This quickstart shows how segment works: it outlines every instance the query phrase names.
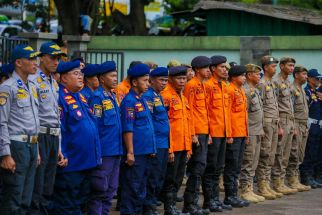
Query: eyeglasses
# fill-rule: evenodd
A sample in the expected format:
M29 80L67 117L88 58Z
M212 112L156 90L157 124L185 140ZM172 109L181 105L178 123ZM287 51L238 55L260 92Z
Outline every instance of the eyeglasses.
M73 70L75 71L71 71L70 74L72 74L76 76L84 76L84 72L83 74L80 70Z

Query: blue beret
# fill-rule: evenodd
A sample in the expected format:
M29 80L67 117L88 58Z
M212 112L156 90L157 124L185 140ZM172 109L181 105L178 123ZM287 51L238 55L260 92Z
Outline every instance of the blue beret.
M128 75L135 78L136 77L140 77L146 75L150 73L150 69L146 64L140 63L141 64L136 64L136 65L128 69Z
M186 75L187 73L187 71L188 67L184 66L173 66L175 67L170 67L169 70L169 76L175 76Z
M165 67L158 67L156 68L150 72L150 76L153 77L168 76L169 74L168 69Z
M13 62L18 59L23 58L28 59L35 58L39 56L40 52L34 51L32 47L28 45L24 44L19 44L13 49L11 58Z
M67 57L66 53L62 52L61 49L56 43L52 42L45 42L47 43L43 43L40 48L40 55L47 54L53 56L61 55Z
M91 77L97 75L99 70L98 67L99 69L99 65L97 64L89 64L91 63L87 64L86 65L82 70L82 73L83 71L85 77Z
M318 71L317 69L310 69L308 72L308 77L319 78L321 77L321 75Z
M212 56L211 59L212 62L211 65L218 65L224 63L226 63L227 60L225 56L215 55L216 56Z
M11 74L14 70L14 65L11 63L7 64L3 64L0 68L0 77L6 76L10 76L8 75Z
M60 73L65 73L70 71L76 68L79 68L80 66L80 61L72 61L66 62L62 61L58 64L57 71L55 72Z
M110 72L116 71L116 63L113 61L107 61L103 63L99 65L98 66L98 74L102 74Z
M194 58L193 59L191 62L192 69L193 68L204 68L210 66L212 63L211 59L205 56L198 56Z
M228 74L230 77L239 76L245 73L246 73L247 70L245 66L240 65L236 65L236 66L230 68L230 69L228 73Z

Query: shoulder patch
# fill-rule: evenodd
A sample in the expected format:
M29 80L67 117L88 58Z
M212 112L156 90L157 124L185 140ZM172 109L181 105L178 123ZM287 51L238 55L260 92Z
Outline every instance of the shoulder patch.
M9 94L5 92L0 92L0 105L2 106L6 104L7 103L7 99L9 96Z

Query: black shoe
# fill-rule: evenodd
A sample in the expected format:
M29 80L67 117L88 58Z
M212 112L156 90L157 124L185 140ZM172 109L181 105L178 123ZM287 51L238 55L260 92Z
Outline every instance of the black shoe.
M232 210L233 208L230 204L226 204L222 202L219 200L215 200L216 205L220 206L223 210Z
M243 205L243 207L248 207L250 204L250 202L246 200L244 200L238 197L236 197Z
M156 204L156 206L161 206L162 204L162 202L161 201L157 201Z
M217 205L215 201L211 201L207 202L204 202L203 207L203 209L207 209L211 212L222 212L223 210L223 208L221 206Z
M176 202L183 202L184 200L184 198L182 197L178 197L177 195L176 200Z
M185 213L189 213L191 215L205 215L202 209L201 209L197 207L193 204L189 204L191 205L185 205L182 212Z
M230 205L234 208L240 208L244 207L245 203L241 201L235 196L229 196L231 197L226 197L224 200L224 204L226 204Z

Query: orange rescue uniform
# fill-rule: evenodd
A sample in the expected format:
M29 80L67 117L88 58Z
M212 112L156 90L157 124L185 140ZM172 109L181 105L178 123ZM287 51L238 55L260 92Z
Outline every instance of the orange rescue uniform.
M230 97L231 117L231 123L232 137L247 137L248 135L248 128L247 124L248 120L247 107L247 98L243 89L238 87L232 83L228 86L228 93Z
M197 77L194 77L187 83L184 89L184 93L183 93L188 100L190 108L191 108L192 116L192 120L194 125L195 133L192 135L197 134L209 134L209 128L208 124L209 124L207 107L206 100L206 92L204 86Z
M168 115L170 124L170 141L169 154L177 151L188 151L191 155L192 145L192 137L193 127L190 115L190 110L189 105L186 99L182 93L178 94L170 84L168 84L165 89L160 93L164 101L165 106L168 111Z
M116 87L114 91L116 96L116 98L119 104L121 104L121 103L123 99L128 93L131 87L131 86L127 79L125 79L120 83L119 83L117 87Z
M231 129L230 112L231 112L229 103L230 101L228 93L228 86L225 81L218 82L215 78L211 77L205 84L206 93L208 96L208 101L207 99L208 107L209 122L210 136L213 137L231 137Z

